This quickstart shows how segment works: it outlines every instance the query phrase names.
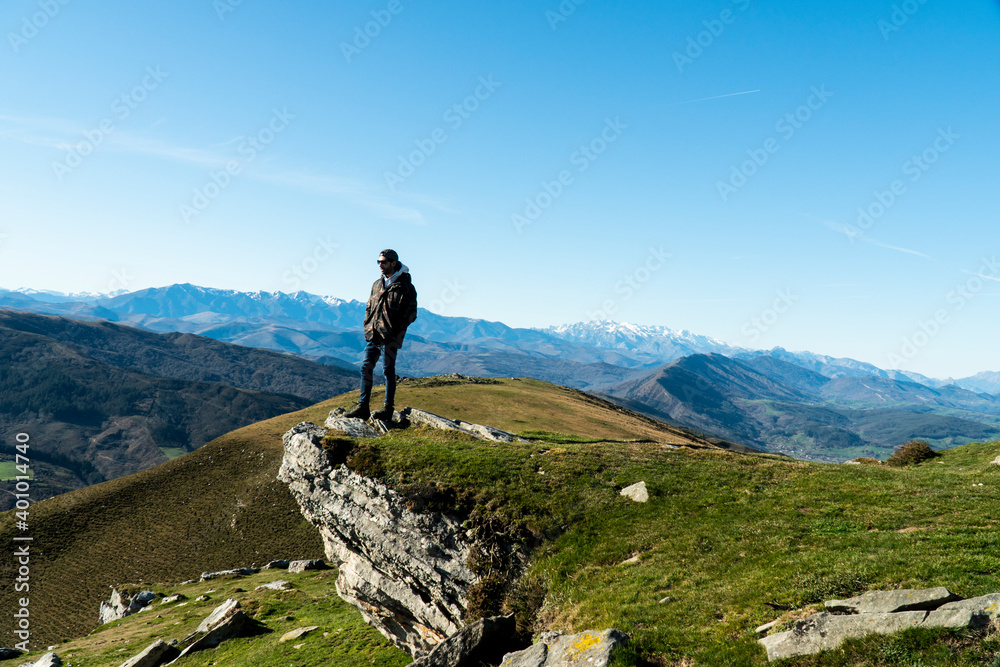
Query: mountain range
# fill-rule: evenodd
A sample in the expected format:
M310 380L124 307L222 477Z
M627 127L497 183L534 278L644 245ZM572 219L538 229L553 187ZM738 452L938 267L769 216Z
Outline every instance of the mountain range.
M940 448L995 437L1000 411L995 394L1000 391L1000 373L986 372L956 381L933 379L914 373L882 369L864 362L814 353L748 349L686 331L601 320L542 329L512 328L500 322L438 315L423 309L410 329L397 369L403 375L418 376L446 373L499 377L531 377L596 393L663 420L741 444L813 459L838 461L860 455L880 457L910 438L921 438ZM131 330L173 335L192 334L247 348L269 349L337 370L341 388L352 387L364 341L362 331L364 303L302 292L242 292L180 284L112 295L76 295L0 290L0 308L125 325ZM311 375L299 368L291 376L275 377L253 389L306 397ZM120 354L111 350L119 344L106 343L104 349L88 348L98 361L128 366L146 353ZM154 375L167 372L164 360L136 368ZM235 376L220 376L213 381L244 389ZM174 379L206 381L202 376L176 377L179 367L172 369ZM317 386L313 398L330 388Z

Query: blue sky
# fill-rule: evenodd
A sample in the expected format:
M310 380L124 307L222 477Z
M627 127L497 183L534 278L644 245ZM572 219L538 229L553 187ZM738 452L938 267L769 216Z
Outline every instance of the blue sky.
M186 0L83 3L76 0L11 0L3 11L0 69L6 92L0 104L0 287L80 291L132 290L181 282L238 290L302 291L364 300L380 248L394 247L411 269L422 305L442 314L500 320L514 326L547 326L601 317L695 331L738 345L807 350L945 377L999 369L1000 239L995 222L1000 62L1000 2L945 3L940 0L813 2L738 0L624 4L593 0L487 3L381 0L347 3Z

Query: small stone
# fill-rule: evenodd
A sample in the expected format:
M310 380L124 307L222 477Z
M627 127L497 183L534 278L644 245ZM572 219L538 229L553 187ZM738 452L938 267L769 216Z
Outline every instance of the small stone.
M271 582L257 586L255 590L266 589L274 590L278 591L287 590L291 588L292 586L290 582L283 580L278 580Z
M318 628L318 626L306 626L308 627L303 627L287 632L279 639L279 643L282 643L302 637Z
M644 503L648 501L649 497L645 482L643 480L623 489L620 493L621 496L627 497L636 502Z

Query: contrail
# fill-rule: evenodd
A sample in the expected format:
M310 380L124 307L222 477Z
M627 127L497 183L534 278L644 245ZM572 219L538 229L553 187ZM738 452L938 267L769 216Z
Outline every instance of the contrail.
M733 96L743 95L760 92L760 89L753 90L733 93L703 98L681 102L673 103L666 106L670 106L693 103L697 102L710 100Z

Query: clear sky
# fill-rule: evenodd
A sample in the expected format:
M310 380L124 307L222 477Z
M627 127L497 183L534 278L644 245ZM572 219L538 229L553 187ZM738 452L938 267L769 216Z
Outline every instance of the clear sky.
M379 0L346 3L227 0L122 1L10 0L3 7L0 53L0 287L79 291L132 290L181 282L245 291L304 291L350 299L366 299L379 249L393 246L411 269L422 306L439 313L499 320L514 326L548 326L602 317L689 330L748 347L781 347L859 359L943 378L1000 369L1000 233L997 224L1000 84L1000 2L923 0L612 2L597 0L470 2Z

